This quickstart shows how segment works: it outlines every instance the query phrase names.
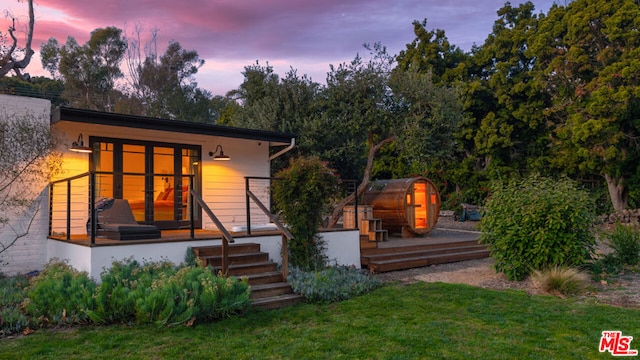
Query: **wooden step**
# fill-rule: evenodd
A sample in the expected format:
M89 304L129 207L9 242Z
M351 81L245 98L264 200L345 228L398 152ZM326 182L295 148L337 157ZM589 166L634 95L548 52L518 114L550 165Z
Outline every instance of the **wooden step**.
M361 252L362 256L385 253L405 252L432 249L436 249L456 247L471 246L479 244L477 240L465 240L461 241L452 241L440 242L434 241L433 243L413 245L401 245L390 247L383 247L379 246L375 249L368 249ZM403 242L402 240L398 242Z
M254 285L251 286L251 299L257 299L277 296L287 294L291 294L292 292L291 286L286 282L279 282L275 283L264 284Z
M252 305L259 308L266 310L271 309L276 309L280 308L294 305L300 303L304 301L304 295L293 294L288 294L266 298L262 298L256 299L252 301Z
M238 254L247 253L251 253L260 252L260 244L256 243L234 243L229 245L229 253ZM212 246L205 246L193 247L192 249L196 257L221 256L222 254L222 249L221 245L214 245Z
M369 241L374 242L388 241L388 230L384 230L380 229L381 230L377 230L369 231Z
M398 259L382 260L368 263L367 267L370 271L375 273L423 267L431 265L477 259L489 257L489 250L474 250L476 251L459 252L413 257Z
M364 263L367 264L371 262L380 261L399 259L403 259L442 254L447 254L465 252L480 250L486 250L486 245L474 245L457 247L449 247L434 249L425 249L402 252L384 253L375 254L363 256L361 257Z
M240 276L265 272L272 272L277 270L277 264L269 261L260 262L245 264L241 264L229 265L229 270L227 275L232 276ZM216 273L221 270L221 266L214 266L213 268Z
M230 265L239 264L244 264L261 262L265 262L269 260L269 254L264 252L248 252L246 253L230 253L228 258ZM222 256L218 255L212 255L210 256L199 256L200 259L204 261L204 266L221 266L222 260Z
M304 300L304 296L293 293L291 287L286 281L278 270L278 264L269 260L269 254L260 251L260 245L255 243L248 243L244 244L230 244L228 259L229 263L227 276L246 277L251 289L251 298L253 306L265 309L274 309L299 303ZM211 266L216 273L221 270L222 256L222 246L212 246L196 247L192 249L200 261L206 266Z
M369 235L367 234L364 235L360 234L360 246L361 252L366 249L376 249L377 247L377 242L375 242L369 241Z
M362 219L359 228L360 234L369 234L369 232L378 230L382 230L382 220L380 219Z
M282 282L283 280L282 273L278 271L273 271L269 272L265 272L243 275L247 278L249 285L256 285Z

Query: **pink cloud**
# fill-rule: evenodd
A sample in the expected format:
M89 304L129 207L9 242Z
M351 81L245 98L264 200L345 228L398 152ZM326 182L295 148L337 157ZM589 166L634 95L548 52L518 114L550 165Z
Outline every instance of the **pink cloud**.
M273 63L289 62L301 75L313 71L313 79L322 82L325 74L318 74L318 64L326 64L325 73L330 65L350 60L358 53L363 53L362 44L380 42L388 47L390 53L397 53L414 39L412 21L428 18L428 28L444 28L450 42L468 51L474 43L481 44L490 32L498 10L507 0L393 0L193 0L186 1L164 0L103 0L98 2L70 0L37 0L35 4L36 18L36 32L34 42L36 48L53 36L62 45L72 35L81 45L88 40L90 32L99 27L117 26L130 35L136 23L143 23L148 37L148 30L155 27L159 29L159 51L163 52L168 40L178 41L185 49L196 50L201 58L211 62L238 64L229 71L235 71L258 60ZM26 18L26 4L11 0L9 4L12 10ZM539 12L548 10L553 0L534 0ZM238 84L227 84L228 89L237 88ZM220 76L220 78L237 78L237 72L235 76ZM7 28L0 21L0 30ZM203 87L214 86L200 82ZM304 67L309 63L309 71Z

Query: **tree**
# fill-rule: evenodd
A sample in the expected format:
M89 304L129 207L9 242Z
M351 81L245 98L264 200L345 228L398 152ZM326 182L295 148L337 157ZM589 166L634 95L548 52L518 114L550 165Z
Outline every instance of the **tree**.
M550 105L550 98L548 94L540 90L540 83L536 81L533 70L536 63L536 55L529 50L529 43L537 28L538 19L534 12L534 6L530 1L515 8L508 3L497 12L499 17L494 23L493 30L481 48L476 49L472 57L478 72L474 74L469 86L479 89L487 89L492 96L486 104L474 103L487 110L476 109L472 110L477 116L477 126L467 130L467 136L472 136L474 141L476 156L484 159L484 169L490 172L489 179L508 177L513 174L543 171L548 167L548 130L544 115L544 109ZM480 97L486 95L480 92Z
M146 115L174 119L179 118L202 122L211 122L212 115L208 104L212 96L209 92L198 88L193 77L204 63L195 50L184 50L178 41L170 41L165 52L159 59L152 52L138 70L139 82L139 91L143 96L142 101L146 103ZM203 106L197 111L199 105Z
M273 197L276 208L282 212L286 222L290 228L293 238L289 244L290 259L292 266L301 268L306 271L324 268L327 260L324 252L326 246L318 232L322 219L323 210L333 199L337 191L338 178L332 169L328 168L318 157L300 158L292 159L287 168L280 171L275 175L279 180L273 182Z
M349 64L333 67L327 77L327 87L324 99L325 103L323 117L325 124L325 139L330 139L332 135L337 141L331 145L335 148L343 147L343 152L351 155L351 157L340 156L356 171L360 171L358 178L361 182L356 192L360 194L366 189L370 178L375 156L385 145L394 143L405 153L415 151L420 153L404 157L415 162L430 161L431 157L446 158L453 148L453 138L449 135L463 116L457 92L453 89L434 85L429 74L420 74L415 70L397 73L392 76L394 60L379 43L372 47L368 47L372 56L368 61L364 61L358 56ZM330 227L336 222L344 205L354 200L352 194L338 203L329 221Z
M267 62L265 66L260 65L259 60L256 63L245 67L242 73L244 80L239 88L228 92L226 96L231 99L238 102L242 107L235 113L231 125L257 129L276 131L278 130L283 131L279 125L281 114L278 114L279 90L278 90L280 79L278 75L274 73L273 68Z
M51 135L48 122L40 121L44 115L29 113L18 115L3 111L0 115L0 230L5 234L9 232L15 235L0 238L0 254L4 253L20 239L28 234L32 223L38 212L38 197L42 189L39 185L45 186L50 177L60 170L61 163L59 154L55 151L56 141ZM16 224L11 220L18 218L26 219L26 224Z
M9 46L6 44L7 40L5 35L0 32L0 78L6 75L11 71L22 80L29 80L30 77L28 73L21 73L29 64L34 53L32 49L32 41L35 21L33 5L33 0L27 0L29 11L29 21L27 29L27 34L26 43L24 48L18 47L18 40L16 36L16 17L10 16L7 11L7 16L11 18L11 24L8 29L8 34L11 39Z
M564 7L554 6L542 22L532 50L539 56L538 64L539 76L545 80L545 90L554 96L553 106L548 111L549 117L555 124L553 131L553 145L557 155L554 165L575 176L594 174L604 177L614 209L619 210L628 207L628 190L627 183L631 177L635 176L640 158L640 44L640 37L637 33L640 25L640 5L634 0L607 1L603 0L577 0Z
M29 82L22 80L16 76L6 77L0 78L0 93L5 94L22 96L26 96L50 100L53 108L65 104L65 101L60 97L65 87L61 81L39 76L30 78Z
M444 30L439 29L428 31L426 28L428 19L424 19L422 22L414 21L413 26L416 37L411 43L406 45L406 49L400 52L397 58L397 65L396 70L403 71L407 71L412 68L418 73L431 73L434 83L460 81L465 73L465 66L468 56L459 48L451 44L445 34Z
M94 29L88 42L81 47L73 37L68 37L66 44L60 48L56 39L50 38L48 42L41 47L41 59L43 68L49 70L53 76L63 79L65 86L64 96L72 106L102 111L113 111L115 102L120 95L115 89L116 81L124 75L119 67L123 58L127 45L122 36L122 30L114 27Z
M276 172L287 165L287 159L296 154L306 156L316 155L321 157L321 153L314 139L314 124L321 111L320 98L324 88L305 75L299 76L295 69L290 69L283 78L273 73L273 69L270 65L262 66L256 61L256 65L246 66L243 73L245 79L238 89L228 93L225 99L225 104L221 118L226 124L243 127L298 134L296 151L287 153L282 157L277 158L272 164L272 172Z

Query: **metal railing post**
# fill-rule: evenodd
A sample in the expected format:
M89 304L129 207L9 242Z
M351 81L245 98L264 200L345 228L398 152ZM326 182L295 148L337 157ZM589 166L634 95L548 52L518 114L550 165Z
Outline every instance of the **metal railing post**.
M69 179L67 182L67 187L66 216L66 240L69 241L70 239L70 234L71 228L70 224L71 212L71 182Z
M249 195L250 190L249 188L250 182L249 177L245 177L245 188L246 208L246 230L248 235L251 235L250 204L250 200Z
M286 235L282 234L282 274L284 281L287 281L288 275L288 239Z
M54 187L53 183L49 183L49 206L48 227L48 234L51 238L53 230L53 224L52 220L53 216L53 201Z
M195 216L194 214L195 212L194 196L190 193L193 188L193 184L194 180L193 176L189 176L189 185L190 213L190 236L192 240L195 240L195 224L194 226Z
M90 172L89 180L89 184L90 188L89 192L90 222L91 229L90 242L91 246L95 246L95 241L97 229L97 218L95 208L95 201L96 193L95 189L96 179L96 175L94 172Z

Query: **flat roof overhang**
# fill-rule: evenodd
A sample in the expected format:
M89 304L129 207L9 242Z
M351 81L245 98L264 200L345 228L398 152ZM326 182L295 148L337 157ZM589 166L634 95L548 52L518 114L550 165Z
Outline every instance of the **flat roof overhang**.
M51 119L51 125L64 121L143 129L148 129L178 133L197 134L233 138L264 141L268 141L272 145L290 145L295 138L294 134L252 129L241 128L176 120L147 117L135 115L118 114L65 107L58 107L52 112Z

